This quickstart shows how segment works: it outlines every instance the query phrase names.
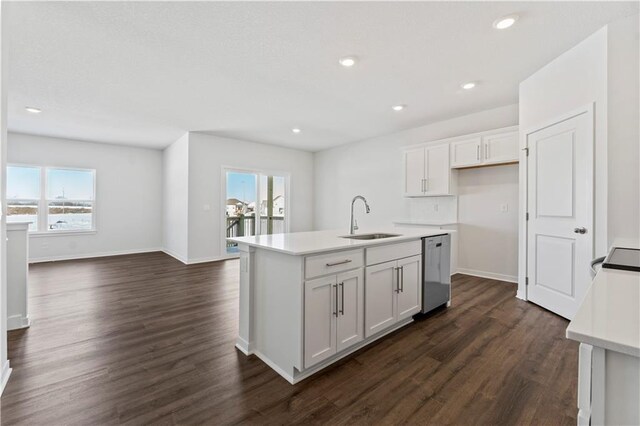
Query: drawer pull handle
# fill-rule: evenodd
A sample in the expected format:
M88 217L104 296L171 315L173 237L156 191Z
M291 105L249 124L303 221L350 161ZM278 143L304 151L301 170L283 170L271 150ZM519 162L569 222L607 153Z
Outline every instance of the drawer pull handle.
M326 263L326 266L329 267L335 266L352 262L352 260L351 259L347 259L342 261L330 263Z

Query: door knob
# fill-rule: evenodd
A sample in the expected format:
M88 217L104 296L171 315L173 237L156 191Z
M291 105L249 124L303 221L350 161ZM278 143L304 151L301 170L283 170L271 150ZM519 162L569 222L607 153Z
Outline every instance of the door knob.
M574 229L574 233L583 234L585 234L587 231L587 229L583 227L578 227Z

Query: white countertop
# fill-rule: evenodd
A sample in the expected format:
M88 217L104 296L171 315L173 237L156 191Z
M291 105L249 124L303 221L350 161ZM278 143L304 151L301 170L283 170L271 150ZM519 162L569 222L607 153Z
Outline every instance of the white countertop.
M359 240L344 238L348 233L343 230L317 231L253 236L245 237L230 238L226 240L254 247L271 250L293 255L303 255L338 250L371 246L413 240L425 237L450 233L456 231L422 228L408 228L395 227L391 228L379 228L368 230L359 230L356 234L382 233L399 234L399 236L374 240Z
M575 316L568 326L566 333L567 338L633 356L640 357L640 272L635 272L602 268L597 274Z
M458 225L458 222L451 221L435 220L411 219L398 219L393 221L394 224L405 225L411 225L434 226Z

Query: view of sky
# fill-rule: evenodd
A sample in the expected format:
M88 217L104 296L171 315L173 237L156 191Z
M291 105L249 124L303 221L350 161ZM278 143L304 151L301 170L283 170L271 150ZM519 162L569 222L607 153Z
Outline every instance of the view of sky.
M251 173L247 173L227 172L227 199L232 198L245 201L249 203L256 201L256 175ZM284 191L285 181L284 177L274 176L274 198L280 195L284 196ZM261 190L260 199L266 199L267 181L267 176L262 175Z
M55 199L60 198L64 195L65 199L86 200L92 200L94 191L93 176L92 171L57 169L47 169L48 199ZM36 167L7 166L7 198L34 199L40 198L40 169Z
M7 198L34 199L40 199L40 169L33 167L23 167L7 166Z
M256 201L256 175L248 173L227 172L227 199L234 198L248 203Z
M76 200L92 200L94 191L93 176L92 171L59 169L48 169L47 172L48 199L55 199L62 198Z

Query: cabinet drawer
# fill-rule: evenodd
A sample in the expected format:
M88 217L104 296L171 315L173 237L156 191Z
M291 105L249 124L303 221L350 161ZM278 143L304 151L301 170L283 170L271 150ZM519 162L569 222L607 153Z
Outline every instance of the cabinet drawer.
M305 259L305 278L309 279L318 276L336 273L364 266L364 253L361 248L360 250L352 250L325 254L307 257Z
M389 261L421 254L422 247L421 240L415 240L401 243L372 247L366 249L366 265L373 265Z

